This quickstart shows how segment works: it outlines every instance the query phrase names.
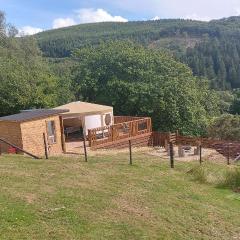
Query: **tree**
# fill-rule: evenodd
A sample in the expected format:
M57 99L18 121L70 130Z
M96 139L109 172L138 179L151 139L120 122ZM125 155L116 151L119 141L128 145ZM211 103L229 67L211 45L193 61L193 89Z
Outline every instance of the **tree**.
M211 137L223 140L227 140L238 141L240 140L240 116L236 115L226 114L224 114L219 117L213 119L208 129L208 135Z
M32 108L38 108L54 106L56 102L56 87L57 79L51 72L47 64L41 55L35 39L31 37L21 38L13 38L14 34L13 28L11 28L11 34L7 34L3 46L0 45L0 116L16 113L23 109ZM9 33L5 19L3 14L0 14L0 23L5 32Z
M231 106L230 104L229 112L232 114L236 114L240 115L240 89L235 89L233 92L233 100Z
M77 99L105 104L114 105L115 114L147 116L151 116L154 124L154 128L163 131L173 131L178 129L185 134L192 134L196 135L204 133L208 122L208 116L216 114L215 93L209 91L206 83L192 76L191 70L187 66L176 61L168 54L158 51L145 48L131 42L115 41L113 42L103 43L96 47L87 47L75 51L73 57L77 64L74 70L74 76L73 87Z
M74 65L74 61L70 60L72 59L64 58L66 59L51 59L49 63L50 63L50 67L52 71L57 78L57 87L56 85L57 91L57 103L58 105L62 105L64 104L75 100L74 91L75 91L72 87L72 69Z

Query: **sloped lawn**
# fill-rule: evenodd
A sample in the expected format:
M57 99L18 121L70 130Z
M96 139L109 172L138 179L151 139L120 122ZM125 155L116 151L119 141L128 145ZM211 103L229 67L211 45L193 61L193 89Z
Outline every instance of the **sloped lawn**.
M0 156L0 239L99 239L217 239L240 239L240 194L218 184L229 166L213 163L205 163L203 167L208 171L208 180L202 181L194 175L199 164L198 162L178 162L174 170L169 169L169 163L153 156L149 156L142 153L134 153L134 166L128 166L128 154L115 155L111 157L105 156L91 157L88 163L85 163L83 157L75 158L53 158L49 160L35 160L28 158L16 156Z

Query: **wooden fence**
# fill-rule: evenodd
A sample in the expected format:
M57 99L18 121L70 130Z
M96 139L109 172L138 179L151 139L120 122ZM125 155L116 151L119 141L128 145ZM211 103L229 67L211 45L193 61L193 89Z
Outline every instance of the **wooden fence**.
M209 148L214 149L225 157L234 159L238 157L240 154L240 142L230 141L221 140L209 138L194 137L184 136L178 136L177 139L177 143L181 144L185 144L197 146L201 146L200 145L205 148Z
M209 138L194 137L178 135L178 133L171 133L153 132L152 134L152 138L153 146L156 146L165 147L166 143L167 141L167 143L171 142L175 144L187 145L196 146L200 146L200 145L205 148L209 148L214 149L219 153L226 157L227 158L235 159L239 157L240 155L240 142L228 141L221 140Z
M194 137L188 136L183 136L178 134L178 132L174 133L166 132L160 132L152 131L151 118L145 118L123 117L117 117L116 122L120 122L108 127L97 128L89 130L88 134L89 144L92 149L109 148L114 148L118 149L121 148L128 147L128 140L132 140L135 146L152 146L165 147L170 141L174 144L188 145L195 146L201 146L205 148L209 148L214 149L219 153L228 158L235 159L239 157L240 159L240 142L226 141L209 138ZM132 121L121 122L121 121L132 119Z
M109 126L92 129L88 129L88 134L89 146L91 147L95 147L100 145L104 145L118 141L124 139L126 140L131 139L137 136L148 134L152 132L152 129L151 118L139 118L135 120L124 122L123 122ZM118 120L120 121L120 117Z
M161 132L153 131L152 134L152 145L155 146L161 147L165 147L166 143L167 143L171 142L175 144L177 141L177 135L179 134L175 133L165 132Z

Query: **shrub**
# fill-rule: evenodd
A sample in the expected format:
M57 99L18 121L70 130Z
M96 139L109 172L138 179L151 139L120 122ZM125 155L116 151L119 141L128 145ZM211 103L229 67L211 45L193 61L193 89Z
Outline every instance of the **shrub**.
M210 125L208 129L208 135L211 137L221 139L223 140L238 141L240 140L240 116L238 115L224 114L219 117L215 118L214 118Z

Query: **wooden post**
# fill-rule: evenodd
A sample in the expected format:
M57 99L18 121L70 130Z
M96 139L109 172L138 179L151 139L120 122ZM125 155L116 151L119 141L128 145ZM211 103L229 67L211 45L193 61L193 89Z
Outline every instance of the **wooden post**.
M46 137L45 133L43 133L44 146L45 152L45 158L48 159L48 149Z
M62 116L59 117L60 121L61 133L62 149L64 154L66 153L66 140L64 131L63 118Z
M0 157L2 153L1 147L1 143L0 145Z
M150 138L151 142L150 146L154 147L154 132L152 132L151 135L151 140Z
M165 144L165 150L169 156L168 152L169 154L169 147L168 140L167 139L163 140L165 141L164 146Z
M228 143L228 147L227 152L228 150L227 155L228 153L227 158L227 165L230 165L230 143Z
M88 129L88 135L89 147L92 147L92 133L91 129ZM84 128L83 130L83 134L84 134ZM83 136L84 136L85 135L83 135Z
M87 154L86 143L86 139L84 134L83 138L84 152L85 158L85 162L88 162Z
M170 164L171 168L174 168L174 154L173 143L171 142L169 143L170 149Z
M176 130L176 144L179 144L179 141L178 143L179 139L178 141L179 137L179 130Z
M202 145L200 143L199 148L199 156L200 166L202 163Z
M17 150L26 154L36 159L40 159L41 158L32 154L27 151L26 151L19 147L14 144L11 143L1 138L0 137L0 142L2 142L17 149Z
M111 135L111 141L114 141L114 131L113 126L110 127Z
M129 162L131 166L132 164L132 147L131 140L129 140L129 152L130 162Z
M179 144L178 147L178 153L179 157L184 157L185 155L184 149L183 148L181 144Z

